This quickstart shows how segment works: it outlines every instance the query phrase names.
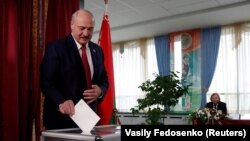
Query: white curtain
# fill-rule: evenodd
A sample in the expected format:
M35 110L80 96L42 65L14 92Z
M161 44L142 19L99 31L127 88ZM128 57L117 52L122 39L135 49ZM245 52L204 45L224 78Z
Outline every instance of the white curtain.
M138 87L143 82L148 79L153 79L153 73L158 73L158 68L157 68L155 48L153 39L145 39L141 40L133 41L123 43L113 44L113 53L114 71L115 83L116 107L119 112L131 112L130 109L138 104L137 101L138 98L142 98L144 95Z
M231 26L227 26L222 28L220 44L217 62L216 68L214 76L208 92L207 99L210 100L210 96L212 92L217 92L221 95L221 100L227 103L228 112L232 114L236 113L239 114L250 113L250 54L250 26L249 22L244 24L236 24Z

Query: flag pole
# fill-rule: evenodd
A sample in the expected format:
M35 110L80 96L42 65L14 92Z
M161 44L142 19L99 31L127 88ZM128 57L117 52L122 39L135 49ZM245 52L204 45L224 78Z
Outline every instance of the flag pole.
M108 13L108 0L104 0L105 4L105 13L103 14L107 15Z

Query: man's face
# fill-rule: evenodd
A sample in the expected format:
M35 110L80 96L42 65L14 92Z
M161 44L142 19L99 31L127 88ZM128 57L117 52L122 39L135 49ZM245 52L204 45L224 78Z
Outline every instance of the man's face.
M87 13L79 13L74 22L72 24L71 22L71 27L72 33L77 42L81 44L85 44L91 40L93 34L94 26L94 22L91 16Z
M185 57L183 61L185 65L186 64L189 64L189 58L187 57Z
M218 95L215 95L211 97L212 102L214 103L218 103L219 102L219 98Z

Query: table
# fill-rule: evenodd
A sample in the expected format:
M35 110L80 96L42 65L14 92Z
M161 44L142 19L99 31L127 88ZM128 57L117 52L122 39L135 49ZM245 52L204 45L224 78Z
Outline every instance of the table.
M223 125L250 125L250 120L223 120L221 121Z
M250 120L242 120L228 119L224 119L219 121L220 123L219 124L222 125L250 125ZM204 123L199 120L194 120L192 121L193 125L206 125ZM217 122L216 120L214 125L218 125L218 124L218 120ZM209 125L211 125L210 123Z

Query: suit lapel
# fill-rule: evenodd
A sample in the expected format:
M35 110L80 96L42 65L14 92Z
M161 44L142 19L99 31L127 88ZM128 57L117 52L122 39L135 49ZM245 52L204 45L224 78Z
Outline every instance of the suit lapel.
M91 42L89 42L89 46L92 58L93 68L94 73L93 74L93 79L91 80L95 80L95 76L96 77L98 73L98 68L97 70L98 64L98 53L94 46L95 45Z
M67 47L68 49L68 53L70 56L71 61L70 59L70 61L78 67L76 68L81 68L83 72L83 68L80 53L79 55L79 51L73 38L71 34L68 36L67 45L68 43Z

